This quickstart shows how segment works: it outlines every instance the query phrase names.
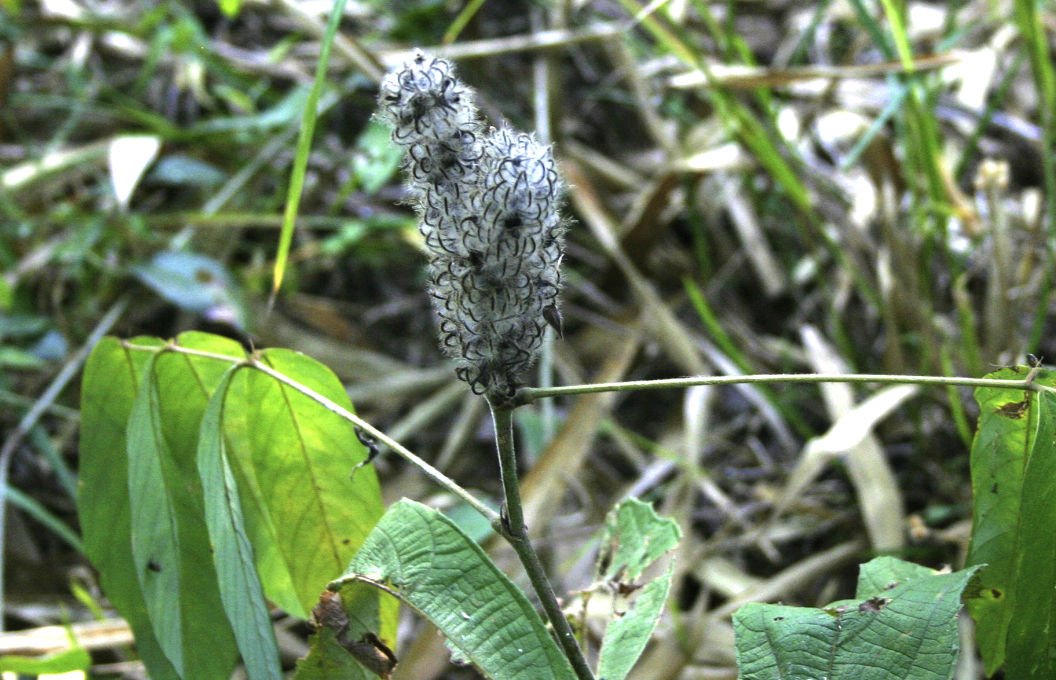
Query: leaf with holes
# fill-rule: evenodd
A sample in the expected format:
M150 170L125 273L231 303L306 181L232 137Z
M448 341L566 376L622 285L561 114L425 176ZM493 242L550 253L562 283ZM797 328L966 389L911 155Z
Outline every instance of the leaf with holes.
M1052 391L1029 392L1009 389L980 388L975 392L981 413L971 455L973 494L973 533L966 564L987 565L980 575L980 588L965 599L967 607L977 623L976 635L988 675L1005 663L1009 679L1056 676L1056 533L1051 530L1056 524L1056 396ZM997 379L1022 380L1028 368L1005 368L986 377ZM1035 377L1036 384L1052 388L1056 383L1051 371L1042 370Z
M670 587L673 563L653 580L643 583L638 582L644 571L666 553L677 547L681 536L678 526L673 520L659 517L651 506L636 499L628 499L612 510L607 517L592 591L604 589L612 592L613 616L606 629L600 652L597 675L608 680L623 680L644 650L661 614Z
M820 609L754 603L743 606L734 616L737 660L741 680L779 680L785 678L816 678L868 680L950 680L956 664L959 641L957 618L962 594L978 566L947 575L889 557L881 557L862 566L856 600L841 601Z

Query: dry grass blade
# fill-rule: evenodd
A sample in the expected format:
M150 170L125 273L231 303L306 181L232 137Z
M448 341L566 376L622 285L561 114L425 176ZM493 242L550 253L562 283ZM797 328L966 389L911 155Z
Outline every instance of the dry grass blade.
M730 181L722 181L723 196L732 221L740 238L745 252L768 297L772 298L785 292L787 285L754 210L741 194L733 189Z
M856 406L853 405L853 393L848 385L826 384L822 388L827 408L835 423L824 435L809 441L795 467L783 492L775 504L774 519L785 513L835 456L843 456L856 491L869 535L874 547L879 550L896 550L904 545L905 520L902 499L897 483L878 441L871 432L876 424L904 402L918 393L920 388L910 385L896 386L878 392ZM804 343L816 372L841 371L843 367L814 329L803 328Z
M904 546L906 524L903 498L893 471L876 436L868 431L860 442L846 450L844 455L849 475L857 493L867 531L874 549L881 552L901 550ZM813 327L806 326L800 332L814 371L824 373L847 372L847 367L836 352ZM854 395L850 384L823 384L821 388L826 407L833 421L838 421L854 411ZM890 403L899 403L915 394L916 390L908 390L901 394L894 394ZM879 405L877 417L883 417L884 405Z
M65 627L54 625L13 632L0 633L0 655L43 656L62 652L70 648L69 633ZM79 645L87 651L106 650L119 650L128 647L134 643L133 633L124 619L106 619L108 620L80 622L70 624L70 630Z
M784 87L801 82L821 79L830 80L861 78L871 78L907 72L905 65L899 61L889 61L875 64L852 66L815 66L778 69L740 65L715 64L711 66L708 74L698 71L680 74L671 78L670 85L677 88L690 88L710 86L737 89L753 89L763 87ZM975 55L969 51L953 51L948 53L917 59L913 61L913 72L941 69L971 59Z
M659 297L654 288L636 268L621 248L617 239L618 229L601 202L589 179L575 163L566 161L561 167L571 186L572 200L595 237L632 286L642 308L651 319L650 332L657 337L671 360L690 375L704 375L711 374L694 345L691 334L672 312L667 304Z
M817 553L791 566L757 586L743 592L708 614L714 618L724 618L731 615L744 604L751 602L759 602L789 600L800 590L835 568L861 556L867 546L864 541L854 540Z

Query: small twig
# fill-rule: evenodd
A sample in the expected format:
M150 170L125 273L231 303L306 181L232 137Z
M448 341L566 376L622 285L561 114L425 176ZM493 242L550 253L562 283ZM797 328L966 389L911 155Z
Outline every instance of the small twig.
M863 374L765 374L761 375L711 376L688 377L663 380L649 380L542 388L521 388L512 401L511 406L530 404L542 398L603 392L690 387L704 385L730 385L760 383L857 383L934 385L1018 389L1037 392L1048 388L1029 380L1006 380L934 376L918 376Z
M527 527L525 523L518 477L512 427L512 407L495 405L489 402L492 413L501 475L505 498L501 520L495 528L513 548L524 568L563 649L579 680L595 680L573 631L559 603L541 562L530 541Z

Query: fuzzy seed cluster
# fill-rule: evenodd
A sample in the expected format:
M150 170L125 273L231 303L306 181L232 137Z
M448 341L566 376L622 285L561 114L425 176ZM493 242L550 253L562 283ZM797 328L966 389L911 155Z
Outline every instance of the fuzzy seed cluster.
M392 140L407 149L406 165L412 203L418 212L421 232L430 254L430 293L440 320L441 348L457 362L456 374L476 392L499 402L513 395L525 370L533 363L541 347L547 323L561 333L557 303L561 284L560 265L564 253L563 224L559 216L561 185L550 149L538 143L532 136L507 129L484 129L479 120L471 91L456 78L451 63L419 53L383 79L379 100L379 116L393 128Z

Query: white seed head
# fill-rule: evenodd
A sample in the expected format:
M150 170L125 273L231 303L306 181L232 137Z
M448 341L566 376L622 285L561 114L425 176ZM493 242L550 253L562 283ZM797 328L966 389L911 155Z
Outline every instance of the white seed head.
M561 331L557 300L561 285L560 265L564 251L564 227L559 215L562 186L550 148L539 144L533 136L506 129L484 131L477 117L472 92L456 78L451 63L419 53L385 78L381 86L378 116L393 128L392 141L408 148L406 167L411 197L420 218L420 228L430 255L430 293L440 320L441 348L457 362L456 374L476 392L497 401L511 397L541 348L547 323Z

